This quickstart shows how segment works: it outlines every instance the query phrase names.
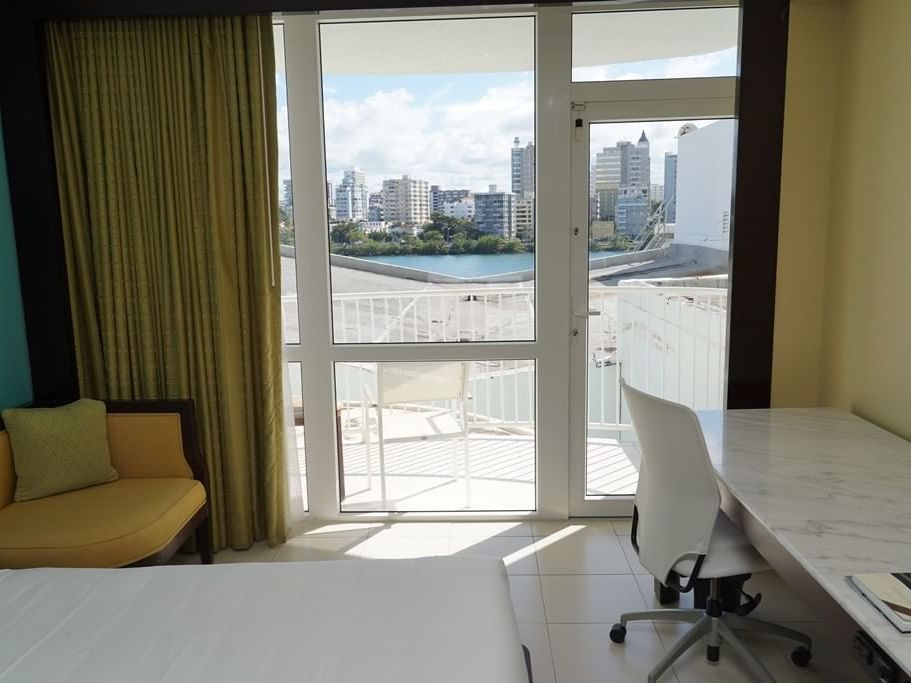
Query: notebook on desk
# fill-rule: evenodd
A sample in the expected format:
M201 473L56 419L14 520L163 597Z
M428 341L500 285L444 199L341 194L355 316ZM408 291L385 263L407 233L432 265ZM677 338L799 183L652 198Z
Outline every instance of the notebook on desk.
M871 602L886 616L897 629L903 633L911 633L911 573L886 573L882 574L865 574L849 576L848 580Z

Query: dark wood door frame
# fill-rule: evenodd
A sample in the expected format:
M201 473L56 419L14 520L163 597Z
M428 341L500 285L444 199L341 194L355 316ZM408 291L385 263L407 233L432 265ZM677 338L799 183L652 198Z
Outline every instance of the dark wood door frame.
M0 104L35 399L44 400L72 398L79 394L45 74L43 24L49 18L93 18L110 16L193 15L316 11L322 9L369 9L476 5L478 0L138 0L127 4L118 0L35 0L0 23ZM738 126L732 220L731 270L728 327L728 406L739 408L767 407L770 402L777 261L778 226L788 29L788 0L742 0L737 101ZM485 0L484 4L511 4L500 0Z

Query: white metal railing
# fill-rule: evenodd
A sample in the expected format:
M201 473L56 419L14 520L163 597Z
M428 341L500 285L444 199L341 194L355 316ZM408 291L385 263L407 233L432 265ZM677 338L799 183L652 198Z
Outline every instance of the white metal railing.
M590 429L609 431L630 429L628 415L620 395L620 375L635 386L698 409L722 407L724 396L727 296L724 277L622 281L618 287L592 286L589 290L589 309L598 313L589 318L588 347L588 413ZM485 285L472 288L333 294L334 331L336 343L386 343L484 341L518 341L534 339L534 291L532 287ZM525 427L535 424L535 370L533 361L472 361L469 375L470 391L469 419L476 424ZM363 386L375 380L375 363L346 363L336 378L338 400L350 406L362 400Z
M492 287L483 285L475 288L443 289L390 292L333 294L333 318L336 343L391 343L509 341L534 339L534 289L530 287Z

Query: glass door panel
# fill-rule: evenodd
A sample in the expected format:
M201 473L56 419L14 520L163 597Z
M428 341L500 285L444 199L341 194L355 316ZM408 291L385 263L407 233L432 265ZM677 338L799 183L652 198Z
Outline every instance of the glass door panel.
M341 512L380 511L408 512L535 510L535 361L523 359L535 356L526 346L535 340L535 18L515 17L326 22L319 26L328 209L328 237L340 499ZM494 360L487 349L492 342L500 347ZM459 344L458 361L446 345Z
M526 511L535 509L535 362L524 360L462 362L444 361L423 362L335 363L337 414L343 476L342 510L348 512L371 511Z
M334 340L336 344L359 343L385 344L486 341L526 341L535 339L534 312L535 256L534 17L499 17L432 20L326 23L320 29ZM490 50L492 43L510 45L510 50Z
M728 256L735 130L734 119L592 123L589 128L588 259L588 328L586 358L588 408L584 477L585 497L594 500L635 494L640 460L636 439L618 384L621 377L634 386L667 399L684 403L695 409L715 409L724 407Z

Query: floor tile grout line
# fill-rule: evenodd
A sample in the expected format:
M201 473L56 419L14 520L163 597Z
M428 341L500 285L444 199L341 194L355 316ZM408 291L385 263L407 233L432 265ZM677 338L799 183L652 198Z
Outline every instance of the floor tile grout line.
M550 628L550 622L545 622L545 631L552 672L555 683L561 683L557 675L556 664L555 658L553 652L553 646Z

